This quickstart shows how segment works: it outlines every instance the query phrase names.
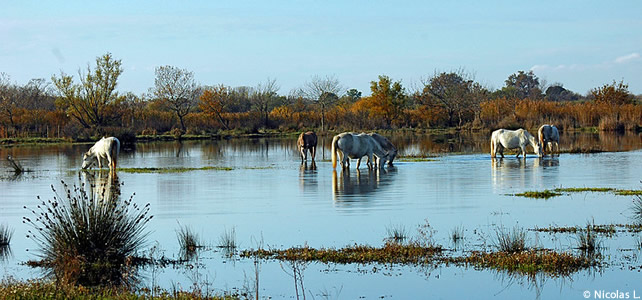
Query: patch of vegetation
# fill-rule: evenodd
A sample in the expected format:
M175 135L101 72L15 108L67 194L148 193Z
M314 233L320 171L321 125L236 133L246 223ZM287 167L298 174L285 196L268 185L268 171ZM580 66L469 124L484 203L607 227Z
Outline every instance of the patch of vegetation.
M587 224L586 229L582 231L576 233L577 241L578 242L577 249L578 249L588 254L594 254L600 250L601 246L601 242L596 234L592 229L596 225L592 224Z
M511 252L507 252L501 251L488 253L484 252L474 251L467 257L455 259L454 262L461 262L483 268L488 268L522 274L531 274L543 272L551 276L564 276L583 269L593 266L597 264L596 260L586 257L578 257L566 252L560 253L550 250L527 250L529 251Z
M460 241L464 239L464 227L462 226L457 226L459 227L455 227L451 232L451 240L453 243L457 243Z
M176 231L178 241L180 247L181 257L186 260L191 260L195 256L197 249L204 247L200 243L198 235L188 226L181 226L179 223L179 230Z
M627 196L642 196L642 190L616 190L615 193L616 195Z
M636 196L636 199L633 200L633 203L631 208L632 212L632 216L633 220L637 223L638 226L642 226L642 197L640 196Z
M197 299L241 299L236 295L224 295L216 296L204 294L198 290L190 291L174 290L170 291L162 290L153 292L145 289L141 290L131 290L120 287L95 287L91 288L66 284L57 283L39 280L33 280L22 282L12 279L4 279L0 284L0 299L38 299L51 300L74 299L99 299L103 300L130 299L158 299L165 300L176 299L180 300Z
M599 233L603 234L610 235L614 234L618 232L638 232L642 231L642 224L611 224L597 225L593 224L584 228L575 226L571 227L557 227L535 228L530 230L539 232L558 233L576 233L583 232L587 230L590 230L595 233Z
M496 238L494 242L495 247L501 252L514 253L525 251L527 249L526 242L526 231L521 228L516 226L511 230L507 230L503 227L496 230Z
M560 148L560 153L567 153L578 154L576 153L583 154L589 154L600 153L605 152L605 151L597 147L584 148L576 147L574 148L567 149L561 150Z
M407 162L428 162L439 161L439 160L432 157L400 157L396 160L398 161Z
M582 188L557 188L553 190L556 192L565 192L569 193L580 192L611 192L616 190L613 188L596 188L584 187Z
M117 170L121 172L128 173L180 173L194 171L210 170L223 171L230 171L234 168L228 167L205 166L207 167L194 168L182 167L174 167L158 168L154 167L142 168L118 168Z
M216 245L220 248L225 249L229 251L232 251L237 248L236 235L235 227L233 227L229 230L224 230L219 239L218 245Z
M14 231L8 225L4 224L0 224L0 247L8 246L10 244Z
M25 138L0 138L0 144L4 145L21 144L51 144L66 143L70 143L73 141L69 138L54 138L32 137Z
M31 261L27 265L43 267L60 282L66 284L77 284L85 286L116 285L127 283L131 278L133 266L131 259L144 243L148 234L145 230L145 226L153 216L149 215L150 205L140 206L133 202L133 196L126 200L121 200L119 196L112 194L111 198L100 197L94 198L94 193L87 193L83 186L79 187L74 185L72 189L62 181L63 190L60 195L52 185L55 198L42 202L34 209L25 208L33 214L34 219L23 217L24 222L32 226L34 231L29 230L27 237L33 239L39 247L40 261Z
M316 261L326 263L338 263L342 264L357 263L397 263L406 264L427 263L435 261L441 254L443 250L440 246L432 247L422 247L415 243L404 245L396 243L386 243L383 247L379 248L363 245L356 245L338 249L315 249L307 247L298 247L281 250L267 250L263 249L255 250L246 250L241 252L241 257L256 257L264 259L274 259L286 261Z
M385 241L393 243L397 243L401 244L402 243L408 238L408 234L406 229L403 225L399 224L395 225L391 225L386 227L386 229L387 237L383 240Z
M562 193L560 193L553 191L549 190L545 190L543 191L525 191L527 192L513 194L513 196L518 196L532 198L536 198L547 199L553 197L562 195Z

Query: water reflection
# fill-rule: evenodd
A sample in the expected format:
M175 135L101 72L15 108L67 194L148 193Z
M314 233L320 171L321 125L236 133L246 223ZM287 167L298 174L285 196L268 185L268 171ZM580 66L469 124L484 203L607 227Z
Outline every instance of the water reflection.
M549 181L556 182L559 175L559 157L546 157L542 158L529 156L527 159L516 159L512 157L500 158L491 158L491 173L493 188L496 191L505 191L506 188L520 188L536 186L541 182L543 178Z
M306 161L301 163L299 171L299 181L302 192L311 192L316 193L318 190L317 166L315 161L311 161L310 164Z
M101 169L93 171L83 170L79 172L79 176L82 183L86 188L86 191L95 199L105 201L116 199L121 195L121 185L118 176L116 172L111 172L108 170Z
M332 189L335 202L353 202L361 200L361 196L369 196L374 193L391 184L397 172L396 167L389 167L386 169L375 169L362 172L358 169L352 172L348 169L344 169L339 173L335 170L333 170L332 177Z

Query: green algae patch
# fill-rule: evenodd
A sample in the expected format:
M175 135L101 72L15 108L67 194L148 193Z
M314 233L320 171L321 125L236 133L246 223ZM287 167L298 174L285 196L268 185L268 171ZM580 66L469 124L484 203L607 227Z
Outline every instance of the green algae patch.
M415 244L405 245L394 243L386 243L383 247L379 248L365 245L355 245L339 249L329 248L316 249L308 247L297 247L281 250L246 250L241 253L241 257L255 257L265 259L273 259L285 261L314 261L326 263L338 263L343 264L358 263L362 264L371 263L388 263L409 264L426 263L435 261L441 254L443 250L441 247L423 247Z
M518 196L530 198L536 198L547 199L553 197L562 195L562 193L560 193L553 191L549 190L545 190L543 191L525 191L527 192L513 194L514 196Z

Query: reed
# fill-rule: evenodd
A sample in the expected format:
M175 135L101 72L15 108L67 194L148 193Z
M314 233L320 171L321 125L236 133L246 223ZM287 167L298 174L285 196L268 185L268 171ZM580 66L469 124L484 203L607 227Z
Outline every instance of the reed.
M190 260L194 258L197 250L202 247L200 240L198 236L191 227L185 226L181 226L179 223L179 228L176 232L180 248L181 256L183 259Z
M512 230L507 230L503 227L496 229L496 237L494 243L495 247L501 252L512 253L516 253L521 252L527 250L526 241L526 231L516 225Z
M4 224L0 224L0 247L7 246L10 244L14 232L15 231L8 226L9 225Z
M400 244L402 244L408 237L408 233L404 225L399 224L393 225L392 224L386 227L386 231L387 235L384 241L389 242Z
M585 230L576 232L576 237L578 244L576 248L588 254L594 254L598 253L598 252L601 247L601 242L597 234L593 229L595 226L594 224L588 223Z
M24 208L31 212L33 218L23 217L23 222L29 224L34 229L28 231L27 237L35 241L39 247L38 255L41 261L30 261L28 265L44 267L59 282L87 286L128 284L132 268L131 259L144 243L148 234L145 230L146 225L152 217L149 213L150 208L149 204L141 207L133 201L133 196L126 200L121 200L119 196L113 196L109 199L99 196L94 199L94 195L86 191L84 185L70 187L62 181L62 191L58 192L52 184L51 188L56 196L43 202L38 195L40 202L35 209Z
M228 250L233 250L237 248L238 246L236 239L236 234L235 227L233 227L229 230L224 230L224 231L219 238L218 247L221 248Z

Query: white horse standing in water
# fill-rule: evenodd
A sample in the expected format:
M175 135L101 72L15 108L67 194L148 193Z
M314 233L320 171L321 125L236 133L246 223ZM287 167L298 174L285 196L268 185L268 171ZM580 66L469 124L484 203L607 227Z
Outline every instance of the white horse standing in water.
M104 137L93 145L83 156L83 161L82 168L86 169L92 166L96 161L98 165L98 168L102 168L102 162L106 159L108 163L110 171L115 171L117 164L118 157L120 150L120 143L118 139L114 137L110 137L106 138Z
M388 164L389 166L393 166L393 161L395 158L397 154L397 149L387 138L383 136L373 132L368 134L373 137L379 144L383 149L383 150L388 152Z
M499 153L503 159L503 148L510 149L520 148L521 152L516 153L518 158L521 153L524 159L526 158L526 146L530 144L533 148L536 155L541 156L541 144L539 144L535 137L525 130L520 128L516 130L499 129L492 132L491 139L491 157L495 158L497 153Z
M368 167L371 168L375 165L374 154L379 158L378 168L382 168L388 158L388 154L372 136L363 133L361 134L356 134L349 132L345 132L333 137L331 153L333 168L336 168L337 162L337 155L340 155L342 168L349 168L349 158L358 159L357 164L357 170L360 164L360 159L364 156L368 156Z
M546 155L547 150L551 151L550 152L552 156L555 151L559 155L559 134L558 130L554 125L550 125L546 124L541 126L538 131L538 135L539 143L541 144L542 148L543 155Z

